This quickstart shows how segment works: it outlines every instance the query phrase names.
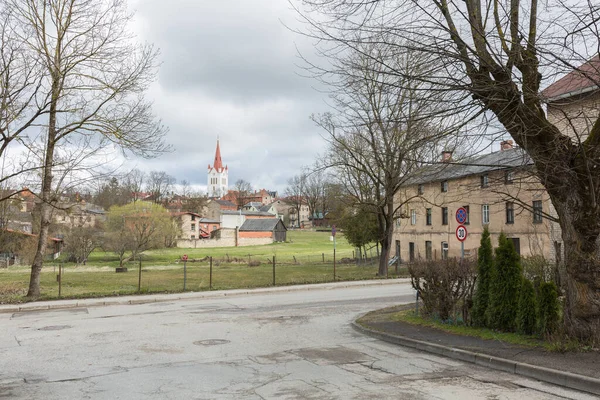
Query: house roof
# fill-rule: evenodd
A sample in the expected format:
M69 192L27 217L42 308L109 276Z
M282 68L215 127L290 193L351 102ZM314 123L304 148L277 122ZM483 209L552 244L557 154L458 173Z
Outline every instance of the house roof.
M236 211L232 210L223 210L222 213L224 215L236 215L255 216L273 216L273 214L267 212L259 211L250 211L240 210Z
M222 206L234 207L238 207L232 202L227 200L215 199L214 201L218 204Z
M245 203L244 207L253 207L258 208L262 207L262 203L260 202L250 202L246 204Z
M241 231L267 231L272 232L275 228L280 221L283 227L283 228L287 230L279 218L272 218L264 219L249 219L245 221L239 229Z
M270 205L264 205L259 208L259 211L265 212L269 212L269 210L273 207L272 204L268 204Z
M600 55L597 55L576 69L567 74L557 81L552 84L542 91L542 96L549 102L554 101L589 92L600 88Z
M189 214L189 215L193 215L199 217L201 217L201 215L193 212L187 212L183 211L185 212L175 212L169 213L173 216L179 216Z
M444 162L419 169L407 182L407 184L417 184L455 179L466 176L480 174L491 171L525 166L534 164L532 160L523 149L518 147L487 154L470 157L459 161L448 163Z
M218 220L215 220L207 218L200 218L199 221L203 223L207 223L218 224L222 223Z
M223 166L221 157L219 140L217 140L217 143L213 167L215 170L219 171L223 170Z

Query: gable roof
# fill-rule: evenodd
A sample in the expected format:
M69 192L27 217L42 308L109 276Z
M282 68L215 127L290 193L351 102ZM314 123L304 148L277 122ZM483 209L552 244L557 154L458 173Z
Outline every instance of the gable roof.
M258 208L262 207L262 203L258 202L249 202L243 206L246 207L251 207Z
M238 211L230 210L223 210L221 213L224 215L236 215L257 216L268 216L272 217L274 215L273 214L266 212L260 211L256 211L236 210Z
M214 201L221 206L234 207L238 207L232 202L227 200L215 199Z
M264 205L259 208L259 211L264 212L269 212L269 210L274 206L271 204L267 205Z
M247 219L242 225L239 229L239 231L265 231L272 232L280 222L285 231L287 229L280 219L276 218L266 218L264 219Z
M448 163L444 162L429 166L420 169L408 180L406 184L418 184L455 179L466 176L480 174L491 171L534 165L531 159L523 149L517 147L488 154L470 157L460 161Z
M597 55L576 69L570 72L557 81L552 84L542 91L542 96L549 102L558 100L593 91L600 88L600 55Z

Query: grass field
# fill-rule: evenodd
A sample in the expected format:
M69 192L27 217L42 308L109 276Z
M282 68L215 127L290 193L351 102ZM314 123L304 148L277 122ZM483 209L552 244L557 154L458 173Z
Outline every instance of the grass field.
M329 240L329 233L293 231L288 233L289 243L279 243L270 245L232 248L194 249L168 249L144 253L142 264L141 293L181 292L183 288L183 263L179 261L182 254L188 254L186 290L191 291L209 290L210 278L209 256L213 257L212 289L250 288L272 286L273 278L272 257L276 255L276 285L284 285L328 282L333 281L333 244ZM62 277L61 298L97 297L133 294L138 291L138 261L127 263L128 273L114 273L119 261L113 253L94 252L86 266L65 263ZM336 280L360 280L377 278L377 265L357 265L352 259L352 247L339 235L336 241ZM22 302L29 282L29 267L12 267L0 271L0 303ZM47 264L41 273L42 299L58 299L57 264ZM252 265L261 263L250 267L248 260L252 261ZM401 270L401 275L405 275L407 271Z

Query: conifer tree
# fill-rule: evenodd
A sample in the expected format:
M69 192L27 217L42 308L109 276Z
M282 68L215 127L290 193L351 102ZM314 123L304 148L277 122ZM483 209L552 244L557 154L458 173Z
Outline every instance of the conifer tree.
M495 252L494 268L490 285L490 300L487 312L487 321L490 328L498 329L506 331L511 331L515 329L516 316L518 307L519 293L522 282L522 268L520 264L520 258L511 240L507 239L503 232L499 239L499 245Z
M477 285L474 301L472 315L473 324L477 326L484 326L486 323L486 311L489 301L489 291L493 265L493 252L491 240L488 228L486 226L482 234L478 255L478 262Z
M553 282L545 282L540 285L539 307L540 327L540 332L543 334L551 334L558 328L559 316L559 309L558 294L556 286Z
M517 328L519 332L530 335L535 332L537 325L537 307L534 287L531 281L525 278L523 278L519 299L517 317Z

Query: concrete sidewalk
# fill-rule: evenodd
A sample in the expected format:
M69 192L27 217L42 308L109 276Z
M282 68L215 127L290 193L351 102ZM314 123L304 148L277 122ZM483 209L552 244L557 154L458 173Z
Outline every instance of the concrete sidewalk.
M385 341L488 367L595 394L600 396L600 351L576 352L552 352L539 348L516 345L496 340L489 340L443 332L434 328L412 325L404 322L391 320L389 316L406 306L373 311L360 318L353 324L354 328L364 333Z
M80 307L89 307L111 305L118 305L141 304L179 300L209 298L215 298L254 294L282 293L295 291L326 290L353 287L404 284L409 284L411 279L404 278L400 279L386 279L355 281L334 282L318 284L294 285L259 288L193 292L165 294L155 294L109 297L81 299L73 299L31 302L25 303L0 305L0 313L6 313Z

